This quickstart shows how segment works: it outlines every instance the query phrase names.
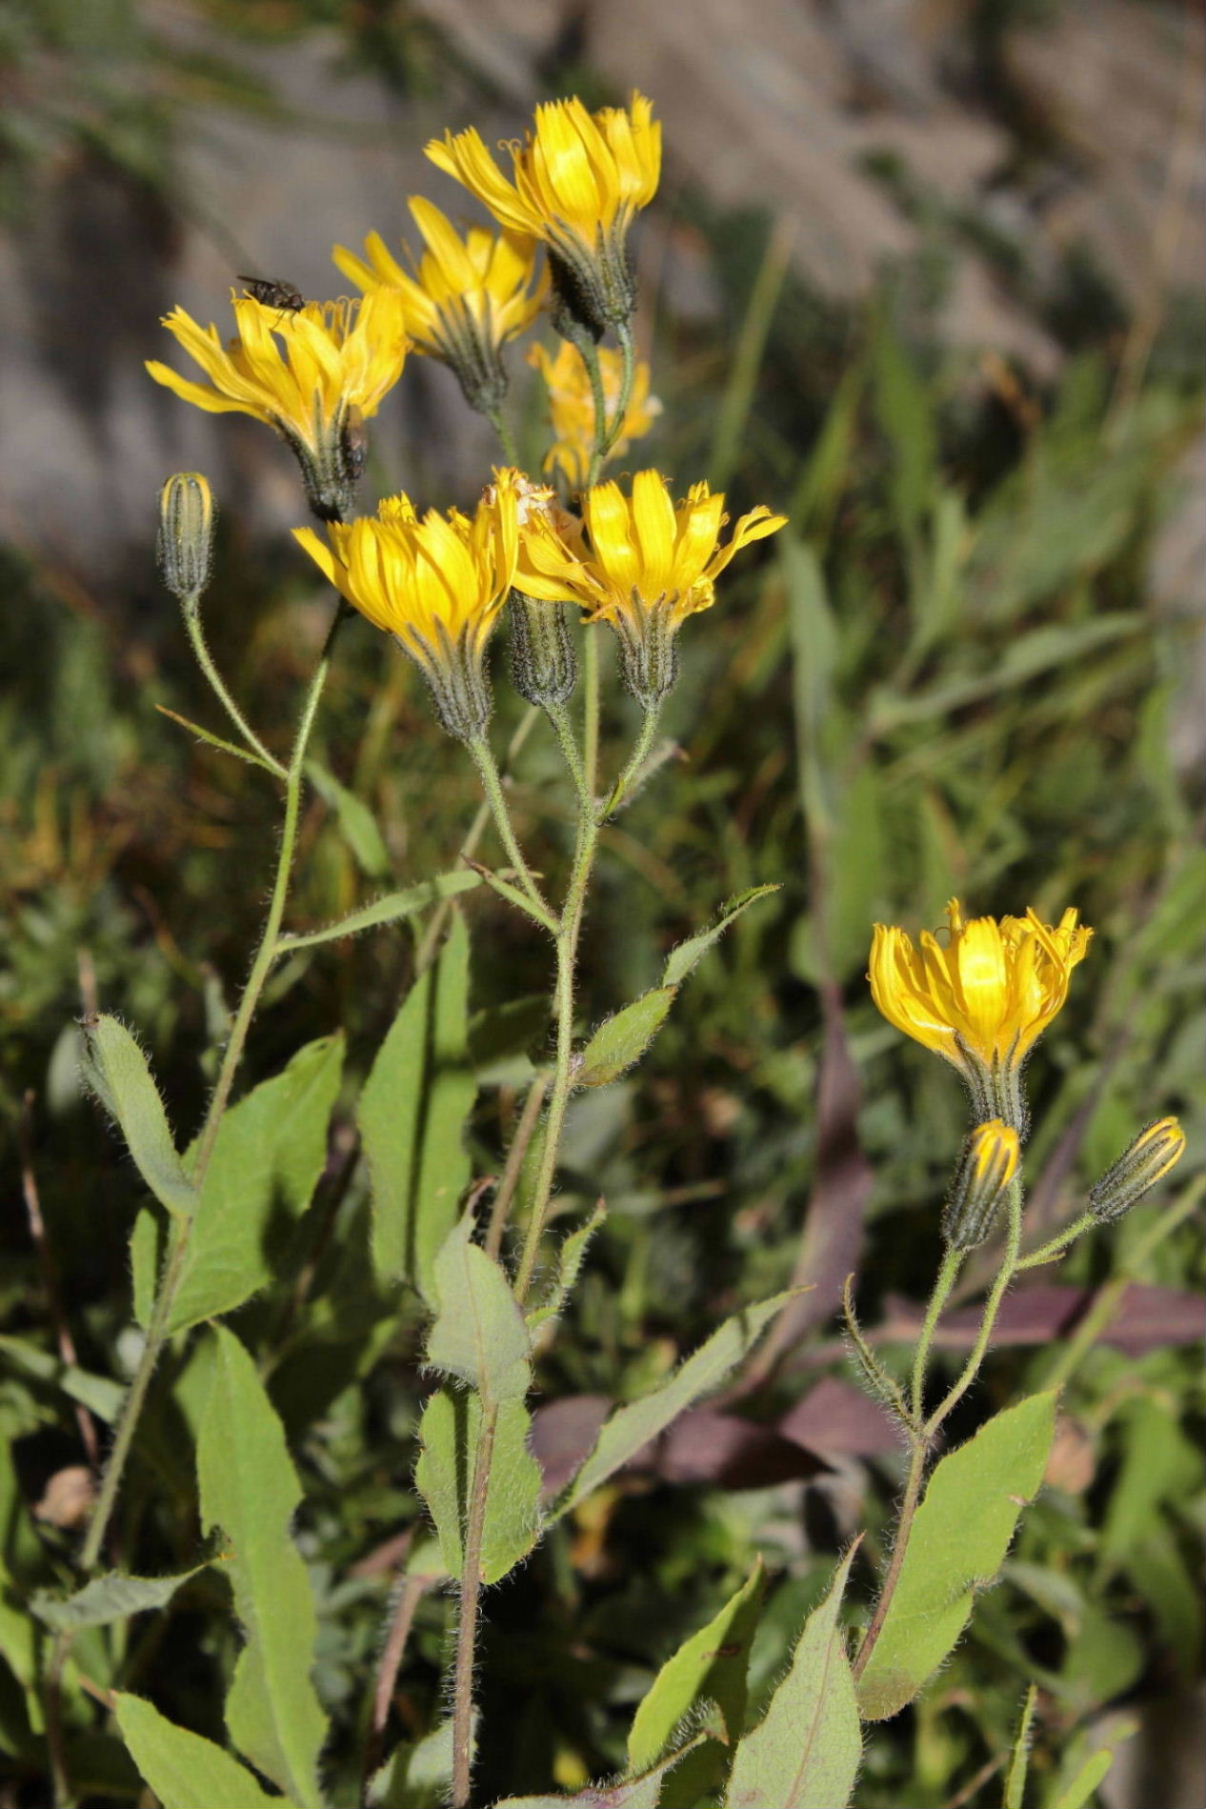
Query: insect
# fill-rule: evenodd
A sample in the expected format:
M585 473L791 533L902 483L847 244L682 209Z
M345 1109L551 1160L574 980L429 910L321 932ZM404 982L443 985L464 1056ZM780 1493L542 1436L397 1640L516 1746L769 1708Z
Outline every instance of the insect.
M285 281L255 277L239 273L239 280L244 283L250 297L266 307L274 307L283 311L300 312L305 305L304 297L297 288Z

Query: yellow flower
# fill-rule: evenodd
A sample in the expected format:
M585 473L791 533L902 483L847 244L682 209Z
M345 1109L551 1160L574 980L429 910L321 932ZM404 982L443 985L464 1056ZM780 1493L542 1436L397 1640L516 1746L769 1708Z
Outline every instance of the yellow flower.
M1124 1153L1090 1189L1090 1209L1099 1223L1113 1222L1130 1209L1180 1161L1186 1146L1185 1134L1176 1117L1165 1117L1150 1124L1133 1141Z
M367 293L382 287L395 289L401 297L404 327L418 351L447 363L455 371L470 405L486 413L498 407L507 384L501 360L501 346L528 329L543 306L546 284L542 279L533 289L537 248L535 239L509 231L499 235L474 226L463 241L444 214L423 197L410 197L409 208L427 246L413 275L403 268L376 231L367 235L364 259L340 245L333 250L333 260L343 274Z
M673 684L677 668L675 636L685 618L710 607L715 599L715 580L743 546L777 532L787 521L761 506L741 517L727 543L719 544L725 522L723 493L712 494L704 481L692 487L686 500L674 507L665 478L653 469L636 473L629 502L614 481L590 488L583 503L590 553L566 540L546 517L536 516L525 525L522 535L519 586L533 597L578 601L592 621L605 621L618 635L626 681L645 709L653 709Z
M556 440L544 462L544 470L563 473L571 489L581 488L588 476L596 442L596 415L591 381L582 353L573 343L563 340L555 357L541 344L531 347L527 362L539 371L548 389L552 423ZM636 362L632 392L618 438L609 451L612 457L624 455L632 439L646 434L662 411L661 401L649 395L651 374L647 360ZM608 347L598 351L603 393L609 420L619 403L623 380L623 354Z
M421 519L405 494L382 500L376 516L329 525L325 542L310 527L294 530L297 539L343 596L373 623L392 636L424 672L444 727L463 741L481 735L490 717L491 699L483 661L486 645L510 591L516 567L520 474L504 470L470 518L455 509L445 515L431 509Z
M243 412L269 424L290 444L300 462L312 508L321 519L337 519L347 511L353 485L363 465L362 422L376 413L383 398L400 378L408 348L401 298L392 290L381 290L359 301L311 302L296 310L274 307L231 293L238 335L224 346L214 325L203 328L178 306L162 322L202 369L207 383L188 378L156 360L146 363L152 378L208 412Z
M946 941L924 931L916 948L903 929L876 924L869 973L875 1005L897 1028L954 1064L969 1082L978 1116L988 1117L988 1106L1020 1131L1025 1129L1019 1082L1021 1067L1034 1044L1066 1001L1071 971L1086 955L1093 931L1079 926L1077 910L1066 910L1057 926L1045 925L1031 908L1025 917L966 919L959 900L949 902Z
M514 180L507 180L475 127L428 143L427 157L475 194L507 229L545 241L553 263L553 278L564 306L598 338L607 327L625 324L633 311L634 287L626 250L626 236L634 213L648 204L657 190L661 160L661 128L652 120L652 103L636 92L628 109L607 108L591 114L577 97L538 106L534 130L523 143L510 145Z

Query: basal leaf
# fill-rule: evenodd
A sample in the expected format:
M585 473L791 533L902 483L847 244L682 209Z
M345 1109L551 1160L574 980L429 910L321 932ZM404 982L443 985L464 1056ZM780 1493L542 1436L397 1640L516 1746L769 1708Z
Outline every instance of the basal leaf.
M717 919L711 926L672 949L667 959L663 976L663 985L667 987L677 986L687 977L708 950L749 907L760 899L771 895L780 889L776 884L763 884L739 894L723 906Z
M1054 1433L1055 1391L1030 1397L992 1418L969 1442L941 1460L934 1471L914 1522L899 1580L877 1642L858 1684L859 1708L864 1720L886 1719L911 1701L956 1644L971 1614L975 1591L995 1580L1016 1529L1022 1507L1035 1497L1041 1484Z
M603 1086L618 1078L644 1054L664 1022L677 991L675 985L663 985L639 997L604 1022L595 1032L580 1055L574 1084L589 1087Z
M30 1600L30 1609L43 1623L56 1631L74 1631L85 1627L109 1624L134 1614L166 1605L178 1589L203 1569L203 1565L175 1575L158 1578L139 1577L114 1572L94 1579L70 1597L60 1598L45 1590L36 1592Z
M463 1562L463 1540L475 1466L482 1445L483 1403L474 1391L444 1388L429 1397L419 1427L421 1450L415 1472L416 1485L425 1500L435 1526L445 1567L453 1576L460 1576ZM497 1409L482 1553L482 1582L496 1583L530 1552L540 1534L541 1469L528 1447L531 1419L521 1400L509 1399Z
M173 1332L235 1309L272 1278L271 1253L266 1244L274 1210L280 1206L294 1219L306 1209L326 1162L329 1118L341 1083L343 1035L319 1039L300 1050L281 1073L263 1083L230 1110L223 1120L204 1181L183 1275L168 1329Z
M458 917L436 964L415 982L377 1054L357 1108L372 1184L372 1249L375 1268L382 1281L409 1280L431 1300L435 1257L457 1220L459 1199L471 1175L462 1133L476 1094L467 1045L469 941L463 920Z
M702 1704L710 1701L718 1708L730 1746L728 1753L718 1740L708 1739L683 1760L664 1787L662 1801L666 1809L684 1808L722 1793L732 1748L740 1738L746 1713L748 1660L761 1606L764 1572L759 1559L746 1581L703 1629L691 1636L663 1666L636 1712L628 1742L628 1768L638 1774L664 1755L685 1717Z
M561 1517L631 1459L645 1445L663 1431L682 1410L719 1387L753 1347L767 1325L792 1296L790 1290L730 1317L663 1385L641 1400L622 1407L606 1422L593 1451L579 1471L553 1517Z
M499 1263L470 1241L472 1225L468 1216L457 1225L442 1246L432 1268L437 1312L428 1337L425 1358L427 1364L476 1388L488 1408L508 1399L523 1399L531 1385L529 1333L522 1314Z
M298 1809L293 1799L269 1794L243 1765L212 1742L167 1720L149 1701L119 1692L114 1699L115 1716L121 1733L138 1769L165 1809Z
M317 1763L327 1726L312 1681L317 1621L308 1575L291 1536L292 1520L302 1496L279 1421L245 1348L232 1333L218 1326L210 1391L198 1437L197 1458L202 1524L207 1531L221 1529L228 1546L223 1558L232 1582L236 1612L247 1636L226 1701L226 1722L235 1746L261 1771L305 1809L320 1809Z
M795 1650L790 1671L776 1691L765 1719L741 1741L733 1761L725 1809L842 1809L849 1803L861 1757L861 1737L852 1676L838 1617L855 1545L839 1566L827 1598L808 1617Z
M170 1213L183 1217L191 1216L198 1206L197 1193L176 1150L162 1101L144 1055L134 1038L115 1018L103 1015L84 1025L85 1045L84 1078L100 1102L117 1122L136 1167L150 1191Z

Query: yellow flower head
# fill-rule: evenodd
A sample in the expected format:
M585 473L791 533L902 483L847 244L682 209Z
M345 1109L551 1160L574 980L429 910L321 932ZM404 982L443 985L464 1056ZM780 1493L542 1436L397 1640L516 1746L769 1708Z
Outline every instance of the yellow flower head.
M1077 910L1066 910L1057 926L1045 925L1031 908L1025 917L966 919L957 898L948 904L948 928L944 941L928 931L921 934L917 948L903 929L876 924L869 976L877 1008L899 1029L954 1064L968 1079L977 1105L1001 1104L996 1091L1006 1086L1001 1116L1022 1130L1018 1076L1028 1053L1066 1001L1071 971L1086 955L1093 931L1079 926Z
M472 407L487 411L498 406L507 385L500 348L529 328L543 304L547 284L543 279L533 287L537 250L536 239L509 231L500 235L476 226L462 239L444 214L423 197L410 197L409 208L427 247L412 274L402 267L376 231L366 237L364 259L340 245L333 250L333 261L346 277L367 293L382 287L396 290L401 298L404 326L418 351L447 363L455 372Z
M544 518L530 521L522 534L520 586L534 597L579 602L591 621L606 621L619 636L626 681L646 709L652 709L673 683L676 673L675 635L687 616L709 608L715 600L715 580L743 546L777 532L787 521L761 506L740 518L726 544L719 543L725 521L723 493L712 494L704 481L692 487L686 500L674 506L665 477L653 469L635 474L630 501L613 480L591 488L583 498L590 552L566 542Z
M1004 1194L1017 1173L1020 1161L1020 1140L1017 1130L995 1118L975 1127L966 1140L950 1196L946 1202L942 1222L943 1235L950 1246L966 1250L979 1245L988 1237Z
M577 97L537 107L534 132L510 148L513 179L507 180L475 127L428 143L427 157L475 194L507 229L545 241L554 262L554 280L566 305L598 338L606 327L628 321L635 296L624 243L632 217L654 197L661 172L661 128L652 120L652 103L636 92L628 109L606 108L592 114Z
M587 481L596 441L596 416L591 381L582 353L573 343L563 340L555 357L542 344L531 347L527 361L539 371L547 387L555 441L544 462L544 470L563 473L571 489L578 489ZM651 371L647 360L637 361L630 400L617 440L609 451L612 458L624 455L632 439L646 434L662 411L662 403L650 394ZM612 348L600 348L597 354L608 418L612 417L619 402L623 381L623 355Z
M204 328L177 306L162 322L202 369L207 383L188 378L156 360L146 363L152 378L208 412L243 412L269 424L289 443L301 463L312 507L321 519L336 519L345 512L363 460L359 423L375 414L383 398L399 379L409 347L400 296L383 289L360 301L310 302L295 310L276 307L231 292L238 335L224 346L214 325Z
M1176 1117L1165 1117L1147 1126L1133 1141L1123 1154L1090 1189L1090 1209L1099 1223L1111 1223L1128 1211L1180 1161L1186 1146L1186 1136Z
M470 518L455 509L444 514L432 509L420 519L408 497L401 495L381 501L376 516L329 525L325 542L310 528L293 530L298 540L344 597L374 624L391 635L424 671L445 729L466 741L482 733L490 716L490 693L483 663L486 644L510 592L517 559L520 473L503 471Z

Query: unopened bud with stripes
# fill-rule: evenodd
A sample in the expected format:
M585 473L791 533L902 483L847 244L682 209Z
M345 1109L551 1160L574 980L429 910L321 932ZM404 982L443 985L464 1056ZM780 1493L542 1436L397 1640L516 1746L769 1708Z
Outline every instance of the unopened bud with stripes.
M993 1119L976 1127L967 1138L942 1219L942 1233L948 1245L959 1250L971 1249L984 1242L991 1231L1001 1202L1018 1169L1020 1157L1020 1140L1016 1130L999 1119Z
M211 574L215 517L216 512L211 488L203 473L176 473L166 481L160 493L159 528L157 547L160 569L166 587L186 606L195 603L207 586Z
M1181 1158L1186 1144L1185 1135L1176 1117L1165 1117L1154 1122L1137 1136L1125 1152L1090 1189L1090 1208L1097 1222L1108 1223L1121 1217L1170 1171Z

